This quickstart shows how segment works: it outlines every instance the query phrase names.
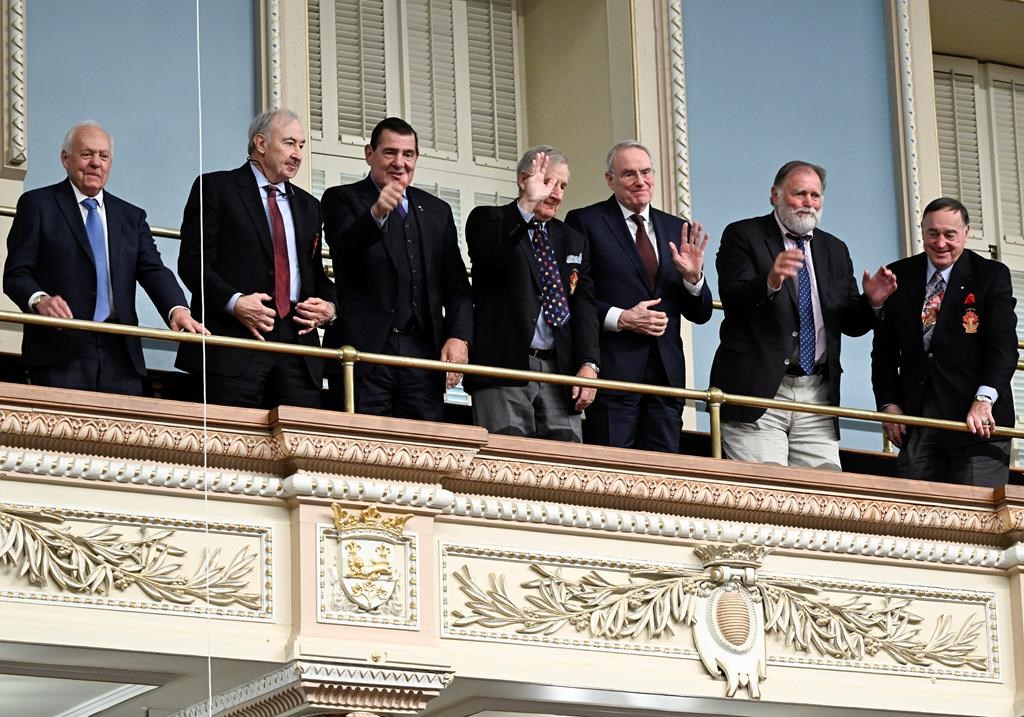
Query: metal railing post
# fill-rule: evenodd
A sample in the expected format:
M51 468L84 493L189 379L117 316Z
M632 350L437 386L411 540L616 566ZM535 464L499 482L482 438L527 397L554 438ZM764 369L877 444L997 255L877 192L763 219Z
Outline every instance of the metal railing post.
M710 387L707 392L708 396L707 400L709 408L710 422L711 454L713 458L722 458L721 416L720 415L721 407L724 402L724 393L719 389L715 387Z
M349 413L355 413L355 379L354 374L355 364L358 359L358 351L352 346L346 345L341 348L341 357L343 364L344 388L344 412Z

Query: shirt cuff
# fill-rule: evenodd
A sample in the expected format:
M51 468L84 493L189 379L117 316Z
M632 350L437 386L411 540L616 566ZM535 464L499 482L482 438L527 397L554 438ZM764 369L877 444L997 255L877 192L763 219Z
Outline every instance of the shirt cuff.
M612 332L619 332L618 322L620 317L624 310L617 307L610 307L606 314L604 322L604 330Z
M379 228L383 229L384 226L389 216L390 216L390 212L383 217L378 220L371 212L371 216L377 224Z
M783 283L777 288L772 288L770 284L768 279L766 277L766 282L767 296L771 296L781 291Z
M172 318L174 312L179 309L184 309L188 311L188 307L181 305L176 305L170 309L167 315L167 321L168 325L170 325Z
M998 400L999 394L997 390L989 386L985 385L982 385L977 388L976 395L982 395L987 396L992 399L993 404Z
M234 314L234 309L237 302L242 295L241 292L237 292L230 298L225 307L225 311L229 314Z
M705 282L705 277L702 273L700 278L696 284L692 284L684 278L682 280L684 287L688 293L694 296L700 295L703 289Z
M47 292L43 291L37 291L30 296L28 301L28 305L32 310L33 312L38 313L36 310L36 305L35 303L38 296L39 298L49 296Z

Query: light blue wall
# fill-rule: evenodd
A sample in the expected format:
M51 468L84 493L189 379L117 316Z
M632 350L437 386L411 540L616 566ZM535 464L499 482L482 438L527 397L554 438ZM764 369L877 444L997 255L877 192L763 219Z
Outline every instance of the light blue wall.
M723 228L734 220L769 213L769 189L777 169L789 159L802 159L823 165L829 171L822 227L843 239L849 247L857 275L898 258L900 221L894 125L897 110L892 99L885 0L789 0L780 3L761 0L683 0L685 66L694 214L712 233L705 269L714 295L718 295L714 258ZM872 409L869 360L871 338L843 339L843 405ZM719 317L694 331L695 386L706 386L718 337ZM843 423L843 445L878 450L882 444L877 424Z
M177 229L192 180L199 172L199 76L202 80L203 149L203 171L239 166L245 158L247 124L257 110L255 4L252 0L205 0L199 3L201 63L197 60L196 2L180 0L31 0L27 3L28 169L25 185L27 190L59 181L66 176L59 162L60 143L69 126L85 118L100 122L115 139L115 154L108 190L147 211L151 225ZM163 325L147 297L140 292L140 317L143 325ZM177 259L177 241L157 240L166 264L174 270ZM174 359L169 350L146 351L149 366L166 367Z

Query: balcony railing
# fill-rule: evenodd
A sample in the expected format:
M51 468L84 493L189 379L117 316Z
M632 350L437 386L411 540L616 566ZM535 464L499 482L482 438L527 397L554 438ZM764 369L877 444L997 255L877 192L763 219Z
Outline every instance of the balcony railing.
M885 422L965 432L970 430L966 423L859 409L792 402L726 393L715 387L703 390L675 388L601 379L588 379L575 376L516 370L471 364L463 364L391 355L362 352L351 346L331 349L221 336L209 336L159 329L80 320L54 318L16 312L0 311L0 322L23 324L133 336L152 339L307 356L342 362L343 367L345 412L354 413L355 395L354 367L359 362L442 371L452 371L488 377L549 383L672 397L705 402L709 408L710 422L711 454L715 458L722 458L720 409L726 404L817 414L875 422ZM999 436L1024 439L1024 429L998 427L992 432Z

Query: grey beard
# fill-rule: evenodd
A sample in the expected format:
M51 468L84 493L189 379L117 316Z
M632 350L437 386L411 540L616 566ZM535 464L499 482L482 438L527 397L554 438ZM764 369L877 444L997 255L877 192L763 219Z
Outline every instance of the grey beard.
M812 213L800 210L796 210L785 207L779 209L780 218L784 226L797 236L802 236L811 233L816 227L820 221L821 214L820 210Z

